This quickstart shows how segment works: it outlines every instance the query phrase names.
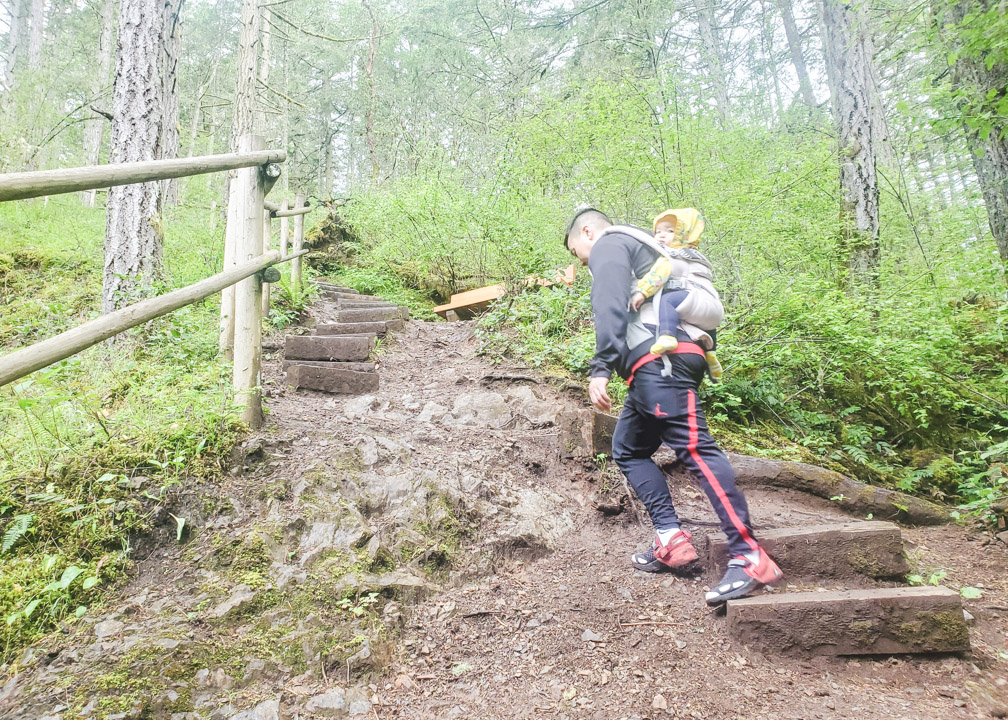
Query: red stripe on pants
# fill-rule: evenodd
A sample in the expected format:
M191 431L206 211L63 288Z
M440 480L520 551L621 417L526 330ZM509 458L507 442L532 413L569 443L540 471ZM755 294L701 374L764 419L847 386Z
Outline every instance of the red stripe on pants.
M715 475L697 451L698 441L698 429L696 415L696 402L694 390L688 390L688 408L689 442L687 448L691 456L712 488L728 514L732 523L743 539L754 551L758 549L758 545L740 519Z

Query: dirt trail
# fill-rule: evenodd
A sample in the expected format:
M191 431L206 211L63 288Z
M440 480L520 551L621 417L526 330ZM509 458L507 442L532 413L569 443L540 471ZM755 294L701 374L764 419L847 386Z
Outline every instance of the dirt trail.
M563 459L555 423L558 413L585 406L583 397L534 378L528 369L492 367L479 357L471 324L412 322L381 345L381 390L373 396L339 397L287 390L280 381L281 353L266 356L267 427L243 445L246 452L222 487L202 487L180 498L175 513L186 513L196 530L187 544L162 543L138 563L133 579L106 609L32 649L0 692L0 716L7 718L145 717L254 719L331 717L414 718L904 718L1008 716L1008 642L1008 548L956 527L905 530L911 560L924 570L946 569L948 584L982 586L983 598L966 604L975 619L972 656L819 660L761 657L731 643L723 621L702 604L707 577L651 576L631 571L627 555L651 539L628 513L606 518L593 507L602 493L622 487L614 469ZM786 527L843 519L829 503L788 491L754 488L748 494L756 527ZM697 542L715 529L713 512L693 486L675 486L673 495Z

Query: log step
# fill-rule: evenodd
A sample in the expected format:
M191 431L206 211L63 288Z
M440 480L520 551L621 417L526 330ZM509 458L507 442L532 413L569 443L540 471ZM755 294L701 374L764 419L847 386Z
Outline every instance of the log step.
M729 631L737 641L756 651L789 655L815 655L826 656L911 653L964 652L970 649L968 630L964 618L959 594L949 588L933 587L899 587L901 588L773 594L727 602L727 620Z
M372 333L383 337L390 331L400 331L406 326L402 320L390 320L392 321L346 323L321 323L317 324L314 331L314 335L340 335L366 333Z
M319 281L316 281L316 285L323 291L357 295L359 292L352 288L332 284Z
M333 369L334 370L346 370L356 372L375 372L375 363L371 362L334 361L330 362L322 361L289 360L285 360L281 366L285 372L295 365L302 366Z
M366 361L375 345L373 336L313 335L311 336L287 336L285 342L285 360L332 361Z
M349 309L398 309L399 306L383 301L364 301L338 300L337 307L338 310Z
M360 394L377 392L379 385L379 374L373 371L365 372L329 367L322 363L292 363L287 370L287 384L299 389L308 389L338 394Z
M368 303L373 302L386 302L383 298L374 295L356 294L337 292L326 291L327 297L338 301L348 301Z
M408 309L404 307L393 307L387 308L383 308L368 309L370 308L339 310L337 313L337 320L342 323L371 322L377 322L395 320L408 320Z
M758 533L758 541L781 567L788 581L804 579L868 577L877 578L892 578L905 576L909 569L906 561L899 527L892 523L877 521L867 521L819 525L802 528L790 528L763 530ZM721 577L729 559L727 539L722 532L708 536L707 561L712 574Z

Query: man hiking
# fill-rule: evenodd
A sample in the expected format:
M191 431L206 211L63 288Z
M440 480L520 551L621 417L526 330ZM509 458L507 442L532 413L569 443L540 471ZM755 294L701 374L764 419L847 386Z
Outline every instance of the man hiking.
M639 228L613 225L606 215L592 207L576 211L563 238L564 246L589 268L592 279L591 301L596 333L596 351L590 367L589 397L596 409L607 412L612 405L606 389L613 371L628 381L629 391L613 437L613 458L648 511L657 534L650 550L632 556L633 567L650 573L684 567L698 558L689 533L681 529L664 474L651 458L664 441L702 486L717 515L729 542L730 560L724 577L705 596L709 606L753 594L763 586L781 580L782 572L753 537L746 500L736 484L734 470L711 436L696 392L708 366L703 349L678 328L678 345L673 353L658 356L651 353L658 323L654 303L644 303L639 312L630 309L629 300L637 282L654 265L660 254L653 237Z

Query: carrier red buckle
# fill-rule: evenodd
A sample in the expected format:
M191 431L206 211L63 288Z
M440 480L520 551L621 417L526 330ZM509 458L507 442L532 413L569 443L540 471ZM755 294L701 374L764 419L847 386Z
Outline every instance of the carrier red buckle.
M671 354L692 354L706 357L705 351L697 344L690 342L679 342L678 346ZM640 358L633 366L629 377L626 384L630 386L637 370L648 363L656 360L660 360L661 356L653 353L648 353Z

